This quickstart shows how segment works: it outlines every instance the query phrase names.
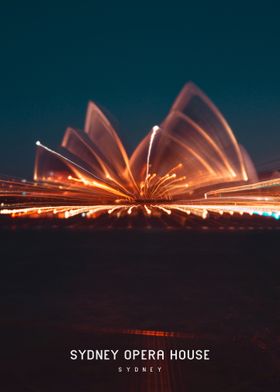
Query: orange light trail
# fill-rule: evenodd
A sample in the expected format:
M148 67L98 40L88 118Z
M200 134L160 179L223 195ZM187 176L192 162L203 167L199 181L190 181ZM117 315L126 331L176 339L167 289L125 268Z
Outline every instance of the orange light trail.
M33 181L0 179L0 215L9 215L13 217L55 217L67 219L80 215L86 218L95 218L103 214L119 217L125 215L136 216L140 213L147 216L171 215L175 217L192 214L205 219L211 214L229 214L266 216L280 219L280 179L272 175L260 178L248 154L238 143L232 131L223 116L206 95L190 82L182 90L164 121L158 126L154 127L138 146L129 158L113 126L100 109L93 102L89 104L83 133L70 127L66 131L62 143L63 152L57 152L37 142L37 147Z

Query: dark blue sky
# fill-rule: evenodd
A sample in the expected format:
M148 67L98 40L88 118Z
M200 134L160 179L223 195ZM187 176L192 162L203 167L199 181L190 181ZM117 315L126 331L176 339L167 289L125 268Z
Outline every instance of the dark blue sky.
M76 2L13 2L1 7L0 26L1 53L0 70L0 127L1 133L0 156L0 173L28 177L32 175L36 139L40 140L51 147L55 147L60 141L67 125L82 127L87 101L92 99L107 109L118 121L120 134L129 152L152 126L162 120L173 100L186 81L192 80L202 88L219 107L228 120L239 140L257 161L269 160L280 155L280 35L279 12L266 3L265 8L251 4L250 6L229 4L219 5L214 2L148 2L82 1Z

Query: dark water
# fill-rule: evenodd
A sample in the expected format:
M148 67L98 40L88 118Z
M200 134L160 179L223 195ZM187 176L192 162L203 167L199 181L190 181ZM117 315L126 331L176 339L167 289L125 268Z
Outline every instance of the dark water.
M19 227L3 225L0 231L1 283L1 359L0 390L5 392L118 391L167 392L176 391L280 391L280 234L275 227L268 230L182 230L136 229L97 230L89 227L82 231L69 227L43 227L37 224L36 229L23 225ZM69 350L105 348L122 350L129 349L163 349L166 353L171 349L210 349L210 361L139 361L127 363L121 357L116 361L70 361ZM161 373L118 374L118 366L162 366ZM155 331L164 331L166 336L156 336Z

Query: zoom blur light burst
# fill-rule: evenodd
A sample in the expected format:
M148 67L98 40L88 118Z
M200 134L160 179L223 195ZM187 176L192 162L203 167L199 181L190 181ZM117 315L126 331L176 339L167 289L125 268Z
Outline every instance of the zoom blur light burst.
M107 214L119 217L126 215L135 216L142 215L159 217L167 214L177 216L193 214L205 218L210 214L254 214L279 218L280 214L280 177L277 172L264 175L257 172L247 152L237 141L229 125L214 104L193 83L188 83L178 96L165 119L159 126L155 126L141 142L129 158L113 126L100 109L93 102L89 103L83 133L70 127L66 130L60 150L55 152L38 141L33 181L0 179L0 214L15 217L23 217L69 218L77 215L92 218Z

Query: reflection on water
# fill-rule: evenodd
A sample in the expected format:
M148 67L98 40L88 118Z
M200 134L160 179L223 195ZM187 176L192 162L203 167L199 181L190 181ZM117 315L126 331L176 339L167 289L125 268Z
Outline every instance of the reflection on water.
M23 230L1 231L1 264L0 285L2 292L0 299L1 311L0 336L4 338L1 347L0 390L7 392L112 392L137 391L141 392L270 391L279 391L280 374L279 343L280 269L277 254L279 241L277 232L261 233L210 233L146 231L114 231L110 232L58 230L33 231ZM121 354L116 361L70 360L70 352L74 349L114 349L122 353L126 350L175 350L210 349L210 360L124 360ZM142 367L162 367L160 372L141 372ZM126 373L125 367L137 367L139 371Z

